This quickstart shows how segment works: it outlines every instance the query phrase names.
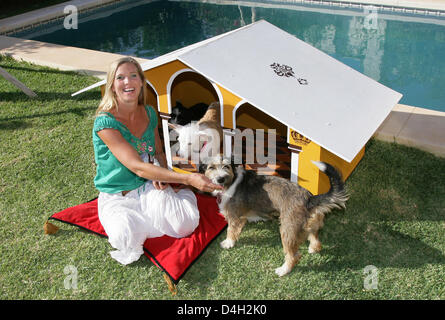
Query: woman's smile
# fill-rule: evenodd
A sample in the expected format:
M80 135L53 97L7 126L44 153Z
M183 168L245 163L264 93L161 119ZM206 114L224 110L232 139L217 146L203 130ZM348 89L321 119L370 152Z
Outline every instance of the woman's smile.
M124 63L117 69L115 79L113 84L113 88L117 98L118 102L124 103L137 102L140 93L142 88L142 81L139 76L137 69L133 64L129 63Z

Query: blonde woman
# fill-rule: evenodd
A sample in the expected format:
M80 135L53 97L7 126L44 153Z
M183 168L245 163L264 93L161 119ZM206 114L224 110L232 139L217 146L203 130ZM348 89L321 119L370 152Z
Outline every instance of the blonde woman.
M139 63L132 58L126 57L111 63L104 94L97 111L93 131L93 140L95 159L97 167L94 182L99 191L98 204L99 219L107 234L110 243L116 250L109 253L113 258L123 264L128 264L139 259L143 252L143 244L146 239L166 235L174 237L184 237L192 233L199 223L199 215L195 194L190 189L181 189L176 193L168 183L178 183L192 186L202 191L209 192L220 188L203 175L197 173L189 174L182 174L166 169L166 160L158 132L156 111L150 106L144 106L145 96L145 78Z

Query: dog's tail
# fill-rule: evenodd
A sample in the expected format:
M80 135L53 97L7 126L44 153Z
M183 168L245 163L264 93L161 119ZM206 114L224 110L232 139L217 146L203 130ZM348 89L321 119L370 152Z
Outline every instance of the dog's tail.
M331 165L324 162L312 161L319 169L327 175L330 181L331 186L329 191L323 194L318 195L310 197L307 204L307 208L309 211L321 213L326 213L335 208L345 208L346 202L349 197L345 189L343 180L340 172Z

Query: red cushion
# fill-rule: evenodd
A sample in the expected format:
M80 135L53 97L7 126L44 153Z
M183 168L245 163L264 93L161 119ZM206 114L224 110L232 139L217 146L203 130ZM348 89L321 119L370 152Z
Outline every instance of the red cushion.
M200 223L193 233L187 237L181 239L165 236L155 238L147 239L144 245L144 253L151 261L168 275L175 284L182 278L187 270L207 247L225 228L227 224L223 216L219 213L219 209L215 197L213 197L196 193L198 208L200 212ZM97 205L97 199L69 208L54 214L49 218L77 226L102 236L107 236L98 218Z

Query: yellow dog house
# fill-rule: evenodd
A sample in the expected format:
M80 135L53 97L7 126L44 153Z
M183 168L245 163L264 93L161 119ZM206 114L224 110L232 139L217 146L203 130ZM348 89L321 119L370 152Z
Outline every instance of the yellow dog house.
M246 26L183 48L159 57L141 65L146 77L150 95L147 102L157 108L161 119L165 148L169 167L173 169L168 124L172 108L177 100L189 107L195 103L219 101L221 105L221 125L224 130L224 154L231 154L233 132L238 126L256 129L276 129L278 134L286 138L290 152L291 179L315 194L325 192L329 185L327 178L312 164L311 160L326 161L340 169L346 180L363 156L365 145L399 100L401 95L356 71L315 48L265 21L262 20ZM104 87L106 81L101 81L72 95L74 95L98 86Z

